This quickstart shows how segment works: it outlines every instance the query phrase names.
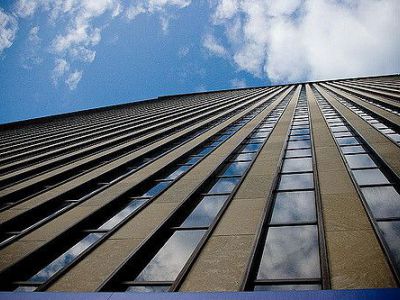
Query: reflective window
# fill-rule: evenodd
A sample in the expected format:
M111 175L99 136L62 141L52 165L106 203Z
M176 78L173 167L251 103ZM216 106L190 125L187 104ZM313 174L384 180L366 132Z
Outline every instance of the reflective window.
M252 160L253 158L256 154L257 153L244 153L242 154L238 154L235 158L235 160L241 160L245 161L248 160Z
M204 236L205 230L185 230L183 231L175 231L174 233L135 279L135 281L141 282L142 281L174 281L181 270L187 261L202 237Z
M391 186L379 186L375 187L365 187L361 188L362 193L370 208L375 218L383 218L396 217L400 216L400 196L395 189Z
M39 287L35 286L17 286L19 287L15 289L14 292L32 292L34 291Z
M319 254L318 241L317 226L313 225L305 226L293 226L271 227L269 228L257 276L257 279L289 279L312 278L320 278Z
M314 174L291 174L289 175L282 175L281 178L278 188L278 190L285 190L304 189L309 189L314 188L313 175Z
M262 144L248 144L246 145L245 145L241 151L242 152L256 152L261 148Z
M357 145L361 143L354 137L345 137L343 138L337 138L337 141L340 146L347 145Z
M209 191L208 193L212 194L229 193L233 191L233 190L239 182L241 180L238 178L220 178Z
M104 235L104 233L90 233L84 238L49 264L47 266L31 277L28 281L36 282L41 283L45 282L56 273L61 270L68 265L78 257L81 253L87 249L92 245Z
M400 221L391 221L389 222L378 222L379 227L383 234L383 236L385 240L389 247L390 252L393 258L395 266L398 270L400 267Z
M212 222L218 213L225 202L228 198L228 196L205 196L187 218L181 225L183 227L194 227L209 226Z
M144 204L147 200L144 200L140 199L138 200L134 200L129 203L128 206L123 209L110 219L98 228L98 229L103 230L110 230L132 214L135 211Z
M365 170L354 170L352 171L356 180L356 182L360 185L365 185L382 184L386 184L390 182L387 179L381 171L377 169L367 169Z
M356 154L354 155L345 155L345 157L350 167L350 168L354 169L355 168L363 168L376 167L376 165L373 160L372 160L368 154Z
M290 149L311 148L310 147L311 145L310 140L304 140L300 141L289 141L288 144L287 148Z
M194 156L195 157L191 157L183 164L187 164L189 165L196 164L200 159L201 161L202 157L198 157Z
M273 224L295 223L298 222L316 222L316 212L314 192L312 191L303 191L301 192L280 192L276 194L276 197L272 215L271 222Z
M285 159L283 165L282 171L283 173L292 172L304 172L311 171L313 170L312 163L312 158L293 158L291 159Z
M257 138L264 138L268 137L269 133L267 132L259 132L255 133L252 137Z
M311 149L301 149L299 150L287 150L285 154L286 159L287 158L294 157L306 157L311 156Z
M308 129L299 129L297 130L292 130L291 133L293 135L300 135L309 134L310 132L310 130Z
M190 167L188 166L180 166L179 168L174 171L164 179L170 180L174 180L182 174L186 172Z
M166 292L169 290L170 286L168 285L148 285L144 286L129 286L126 291L127 292Z
M349 137L353 136L353 134L349 132L338 132L333 134L335 138L336 137Z
M250 164L250 162L234 162L230 164L223 174L223 176L242 176L247 169Z
M201 151L196 154L196 155L200 156L204 156L208 154L213 151L213 148L209 147L207 147L201 150Z
M341 149L343 153L343 154L358 153L364 153L366 152L364 148L361 146L348 146L344 147L341 147Z
M164 182L159 182L142 195L142 197L153 197L157 195L165 189L170 185L171 181L162 181Z
M332 127L331 130L333 132L348 131L348 127L344 126L338 126L336 127Z

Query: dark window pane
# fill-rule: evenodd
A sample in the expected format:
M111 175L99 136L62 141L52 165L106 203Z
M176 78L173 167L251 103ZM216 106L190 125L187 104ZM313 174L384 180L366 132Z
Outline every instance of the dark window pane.
M379 186L375 187L368 187L360 188L375 218L398 217L400 216L400 196L398 192L391 186Z
M227 168L223 174L225 176L240 176L244 174L244 173L247 169L250 163L251 162L232 162Z
M180 166L179 168L175 170L166 177L164 178L168 180L173 180L177 178L179 176L187 171L190 167L188 166Z
M205 148L200 151L201 152L196 153L196 155L200 156L204 156L213 151L214 148L208 147Z
M295 157L304 157L311 156L311 149L303 149L299 150L287 150L285 156L286 158Z
M313 278L320 278L320 273L319 256L317 227L314 225L308 225L306 226L293 226L273 227L269 228L257 276L257 279L290 279Z
M344 154L357 153L364 153L366 152L364 148L361 146L347 146L345 147L341 147L341 149Z
M289 140L287 149L295 149L306 148L310 148L311 146L310 140L303 140L301 141L290 141Z
M312 165L312 158L293 158L291 159L285 159L283 165L282 171L283 173L292 172L304 172L311 171L313 170Z
M376 169L368 169L366 170L354 170L352 171L357 183L361 185L385 184L389 182L385 176L380 170Z
M347 145L357 145L361 143L354 137L345 137L343 138L337 138L338 143L340 146Z
M126 292L164 292L168 292L168 291L170 287L169 285L155 285L153 286L147 285L145 286L131 286L127 288Z
M279 285L257 285L254 287L254 291L275 291L294 290L320 290L321 286L317 284L281 284Z
M142 197L153 197L157 195L163 191L165 189L172 183L170 182L159 182L142 195Z
M196 163L203 158L201 157L191 157L183 164L187 164L191 165Z
M229 196L205 196L196 207L192 212L181 225L183 227L192 227L209 226L212 222L218 213L225 202Z
M242 152L256 152L261 148L262 144L248 144L246 145L245 145L241 151Z
M276 198L271 220L271 224L279 224L301 222L316 222L316 213L314 191L303 191L301 192L280 192L276 194Z
M240 180L239 178L220 178L209 191L208 193L218 194L219 193L230 193L236 186Z
M391 221L389 222L378 222L378 225L383 234L384 239L388 245L389 249L389 251L394 261L395 266L398 270L400 267L400 221Z
M313 176L313 174L293 174L289 175L283 175L281 176L281 180L279 184L279 190L283 190L302 189L310 189L314 187Z
M80 241L53 261L37 273L31 277L28 281L37 282L45 282L50 278L56 273L61 270L75 260L81 253L87 249L92 245L104 235L104 233L90 233Z
M354 155L345 155L345 157L350 167L350 168L354 169L355 168L363 168L376 167L376 165L373 160L372 160L368 154L356 154Z
M134 200L132 201L123 209L102 225L97 229L106 230L110 230L120 223L129 216L146 202L148 200L137 199L139 200Z
M245 153L243 154L238 154L235 158L235 160L250 160L250 161L254 158L256 154L254 153Z
M186 263L205 232L205 230L187 230L183 231L176 231L152 259L136 278L135 281L174 281L179 273Z

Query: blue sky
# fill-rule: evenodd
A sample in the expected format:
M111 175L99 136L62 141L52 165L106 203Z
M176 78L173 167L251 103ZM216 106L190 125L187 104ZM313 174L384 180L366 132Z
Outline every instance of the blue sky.
M163 95L310 80L399 73L400 38L396 28L399 28L400 0L317 0L313 1L303 0L196 0L30 0L0 1L0 123L4 123L151 98Z

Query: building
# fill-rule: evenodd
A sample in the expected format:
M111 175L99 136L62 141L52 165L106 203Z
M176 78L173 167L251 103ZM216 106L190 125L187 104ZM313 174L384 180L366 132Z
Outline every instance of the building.
M400 76L388 76L326 81L162 97L158 99L9 124L1 125L0 192L1 243L0 248L0 291L133 292L195 291L342 290L398 287L400 275Z

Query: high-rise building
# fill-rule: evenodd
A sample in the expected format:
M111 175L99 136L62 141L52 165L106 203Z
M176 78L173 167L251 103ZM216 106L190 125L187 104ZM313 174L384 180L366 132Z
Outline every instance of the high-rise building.
M340 290L398 287L400 274L400 75L327 81L161 97L157 99L2 125L0 133L0 291L130 292L223 291Z

